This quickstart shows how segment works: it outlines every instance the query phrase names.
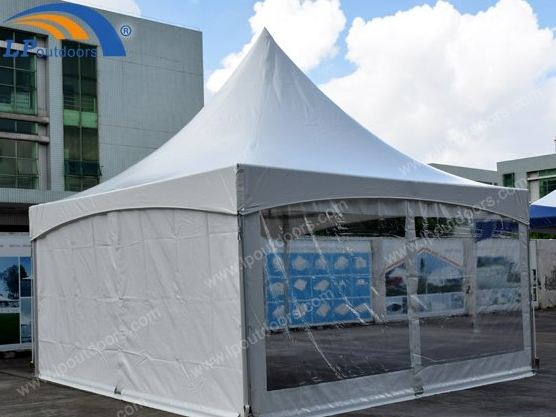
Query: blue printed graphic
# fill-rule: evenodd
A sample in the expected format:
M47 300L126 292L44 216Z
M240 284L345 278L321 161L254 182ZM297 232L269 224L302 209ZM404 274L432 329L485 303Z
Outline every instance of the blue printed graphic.
M312 253L291 251L288 256L286 272L284 254L271 253L266 256L264 269L265 275L265 289L267 309L267 321L270 327L277 328L344 323L367 321L372 320L371 305L371 261L369 253Z

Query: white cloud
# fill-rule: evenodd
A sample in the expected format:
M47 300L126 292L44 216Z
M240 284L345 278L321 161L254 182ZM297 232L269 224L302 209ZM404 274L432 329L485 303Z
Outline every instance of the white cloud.
M494 168L494 161L552 152L554 148L552 140L556 131L556 77L556 41L550 29L540 29L531 7L523 0L502 0L494 6L476 15L461 14L447 2L439 1L434 7L420 6L391 16L365 21L359 17L354 20L346 40L348 48L347 58L357 67L353 73L330 81L321 87L331 98L362 124L392 145L425 162L437 162Z
M336 42L340 33L345 27L346 19L341 9L339 0L265 0L254 5L255 14L249 20L253 36L250 42L244 46L240 52L228 54L222 61L222 67L213 72L208 79L206 86L210 92L217 92L233 72L253 45L261 31L266 27L278 43L300 68L306 71L316 67L323 59L334 56L337 52Z
M80 4L96 8L115 12L132 16L141 16L141 10L137 3L133 0L63 0L68 2Z

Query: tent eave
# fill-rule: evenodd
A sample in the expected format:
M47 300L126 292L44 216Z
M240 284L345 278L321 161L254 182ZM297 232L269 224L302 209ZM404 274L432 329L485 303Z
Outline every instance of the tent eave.
M236 175L237 167L234 166L179 178L174 178L126 188L81 196L77 195L70 198L31 207L29 212L30 220L30 236L32 241L60 226L89 216L116 211L153 208L164 208L187 209L235 215L237 211Z

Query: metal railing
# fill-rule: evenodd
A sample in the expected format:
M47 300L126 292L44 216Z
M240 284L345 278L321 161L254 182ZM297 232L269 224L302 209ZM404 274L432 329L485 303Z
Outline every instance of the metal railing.
M69 95L64 95L64 109L86 112L97 113L97 98L89 96Z

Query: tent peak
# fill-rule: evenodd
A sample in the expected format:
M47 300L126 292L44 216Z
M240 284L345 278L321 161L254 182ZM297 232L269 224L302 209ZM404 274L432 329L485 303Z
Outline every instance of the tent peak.
M192 121L166 143L146 158L116 177L79 195L91 195L205 173L241 164L293 170L428 183L469 184L473 183L422 164L385 143L349 116L326 96L283 51L265 26L252 47L236 70L220 90L195 117Z
M266 26L265 26L262 30L260 34L259 33L259 38L263 37L267 37L273 39L273 38Z

